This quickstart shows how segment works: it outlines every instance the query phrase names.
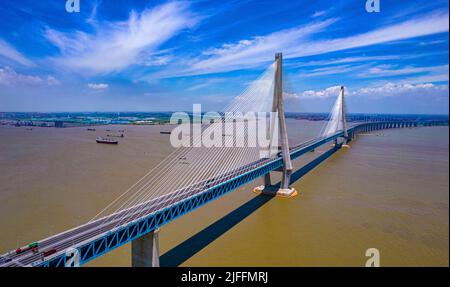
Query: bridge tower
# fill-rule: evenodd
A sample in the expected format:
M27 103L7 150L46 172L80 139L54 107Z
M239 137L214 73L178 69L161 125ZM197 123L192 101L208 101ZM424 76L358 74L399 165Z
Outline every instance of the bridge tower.
M328 124L325 132L323 135L328 136L326 135L331 135L339 131L342 127L343 135L343 140L342 147L349 148L348 142L352 141L348 133L348 127L346 117L345 89L344 86L341 86L339 95L334 107L332 115L330 121L332 122ZM334 141L333 146L337 146L338 142L337 137Z
M348 142L350 141L348 132L348 128L346 116L347 115L345 99L345 90L344 86L341 86L341 110L341 118L344 135L344 138L343 147L349 147Z
M271 185L270 173L266 174L264 178L264 185L255 188L254 192L274 195L284 197L292 197L298 194L294 189L290 187L290 178L293 170L290 154L284 107L282 80L282 53L276 53L275 58L275 66L276 64L274 79L274 91L272 107L272 113L277 113L278 119L279 145L281 149L281 154L283 161L283 168L279 170L282 174L281 183L280 187ZM272 116L270 126L271 143L275 130L275 120Z

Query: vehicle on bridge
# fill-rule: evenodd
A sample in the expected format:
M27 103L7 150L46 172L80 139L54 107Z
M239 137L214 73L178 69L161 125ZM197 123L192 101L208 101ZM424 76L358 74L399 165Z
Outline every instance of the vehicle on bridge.
M43 257L47 257L57 252L58 251L54 248L43 252L42 255L43 253Z

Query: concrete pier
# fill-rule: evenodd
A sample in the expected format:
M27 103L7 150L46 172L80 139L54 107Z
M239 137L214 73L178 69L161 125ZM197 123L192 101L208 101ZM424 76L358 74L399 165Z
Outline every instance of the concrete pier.
M257 194L263 194L278 197L289 198L294 197L298 195L297 191L294 189L289 187L286 189L280 188L280 186L276 185L260 185L262 186L258 186L253 189L253 192Z
M268 186L272 185L271 180L271 178L270 173L266 173L268 174L265 174L264 179L264 185Z
M159 267L159 241L158 237L159 229L157 229L139 238L132 241L132 267Z

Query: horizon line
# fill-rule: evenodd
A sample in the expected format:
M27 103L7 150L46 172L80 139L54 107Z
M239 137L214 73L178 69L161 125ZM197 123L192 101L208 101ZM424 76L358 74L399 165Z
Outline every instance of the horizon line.
M75 113L166 113L183 112L192 113L192 111L184 110L161 110L157 111L157 110L153 111L149 110L150 111L112 111L114 110L108 111L85 111L81 110L79 111L0 111L0 114L13 113L37 113L35 114L44 113L68 113L66 114ZM348 115L356 115L360 114L367 115L417 115L438 116L449 116L449 113L443 114L445 113L386 113L364 112L349 112ZM329 112L285 112L285 114L329 114ZM203 114L207 112L202 112Z

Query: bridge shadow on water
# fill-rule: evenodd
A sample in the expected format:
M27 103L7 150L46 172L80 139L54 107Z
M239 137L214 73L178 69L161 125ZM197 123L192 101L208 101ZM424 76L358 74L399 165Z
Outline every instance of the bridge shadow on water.
M160 256L160 266L179 266L184 262L218 238L254 212L269 201L275 197L267 195L259 195L250 200L199 232ZM291 176L291 183L295 182L316 166L318 165L340 148L340 146L338 147L332 148L319 156L295 172ZM280 187L280 181L274 185Z
M165 253L160 258L160 266L177 266L181 264L226 232L232 228L255 211L273 198L274 197L263 195L259 195L245 203L225 216L215 222L191 237Z

